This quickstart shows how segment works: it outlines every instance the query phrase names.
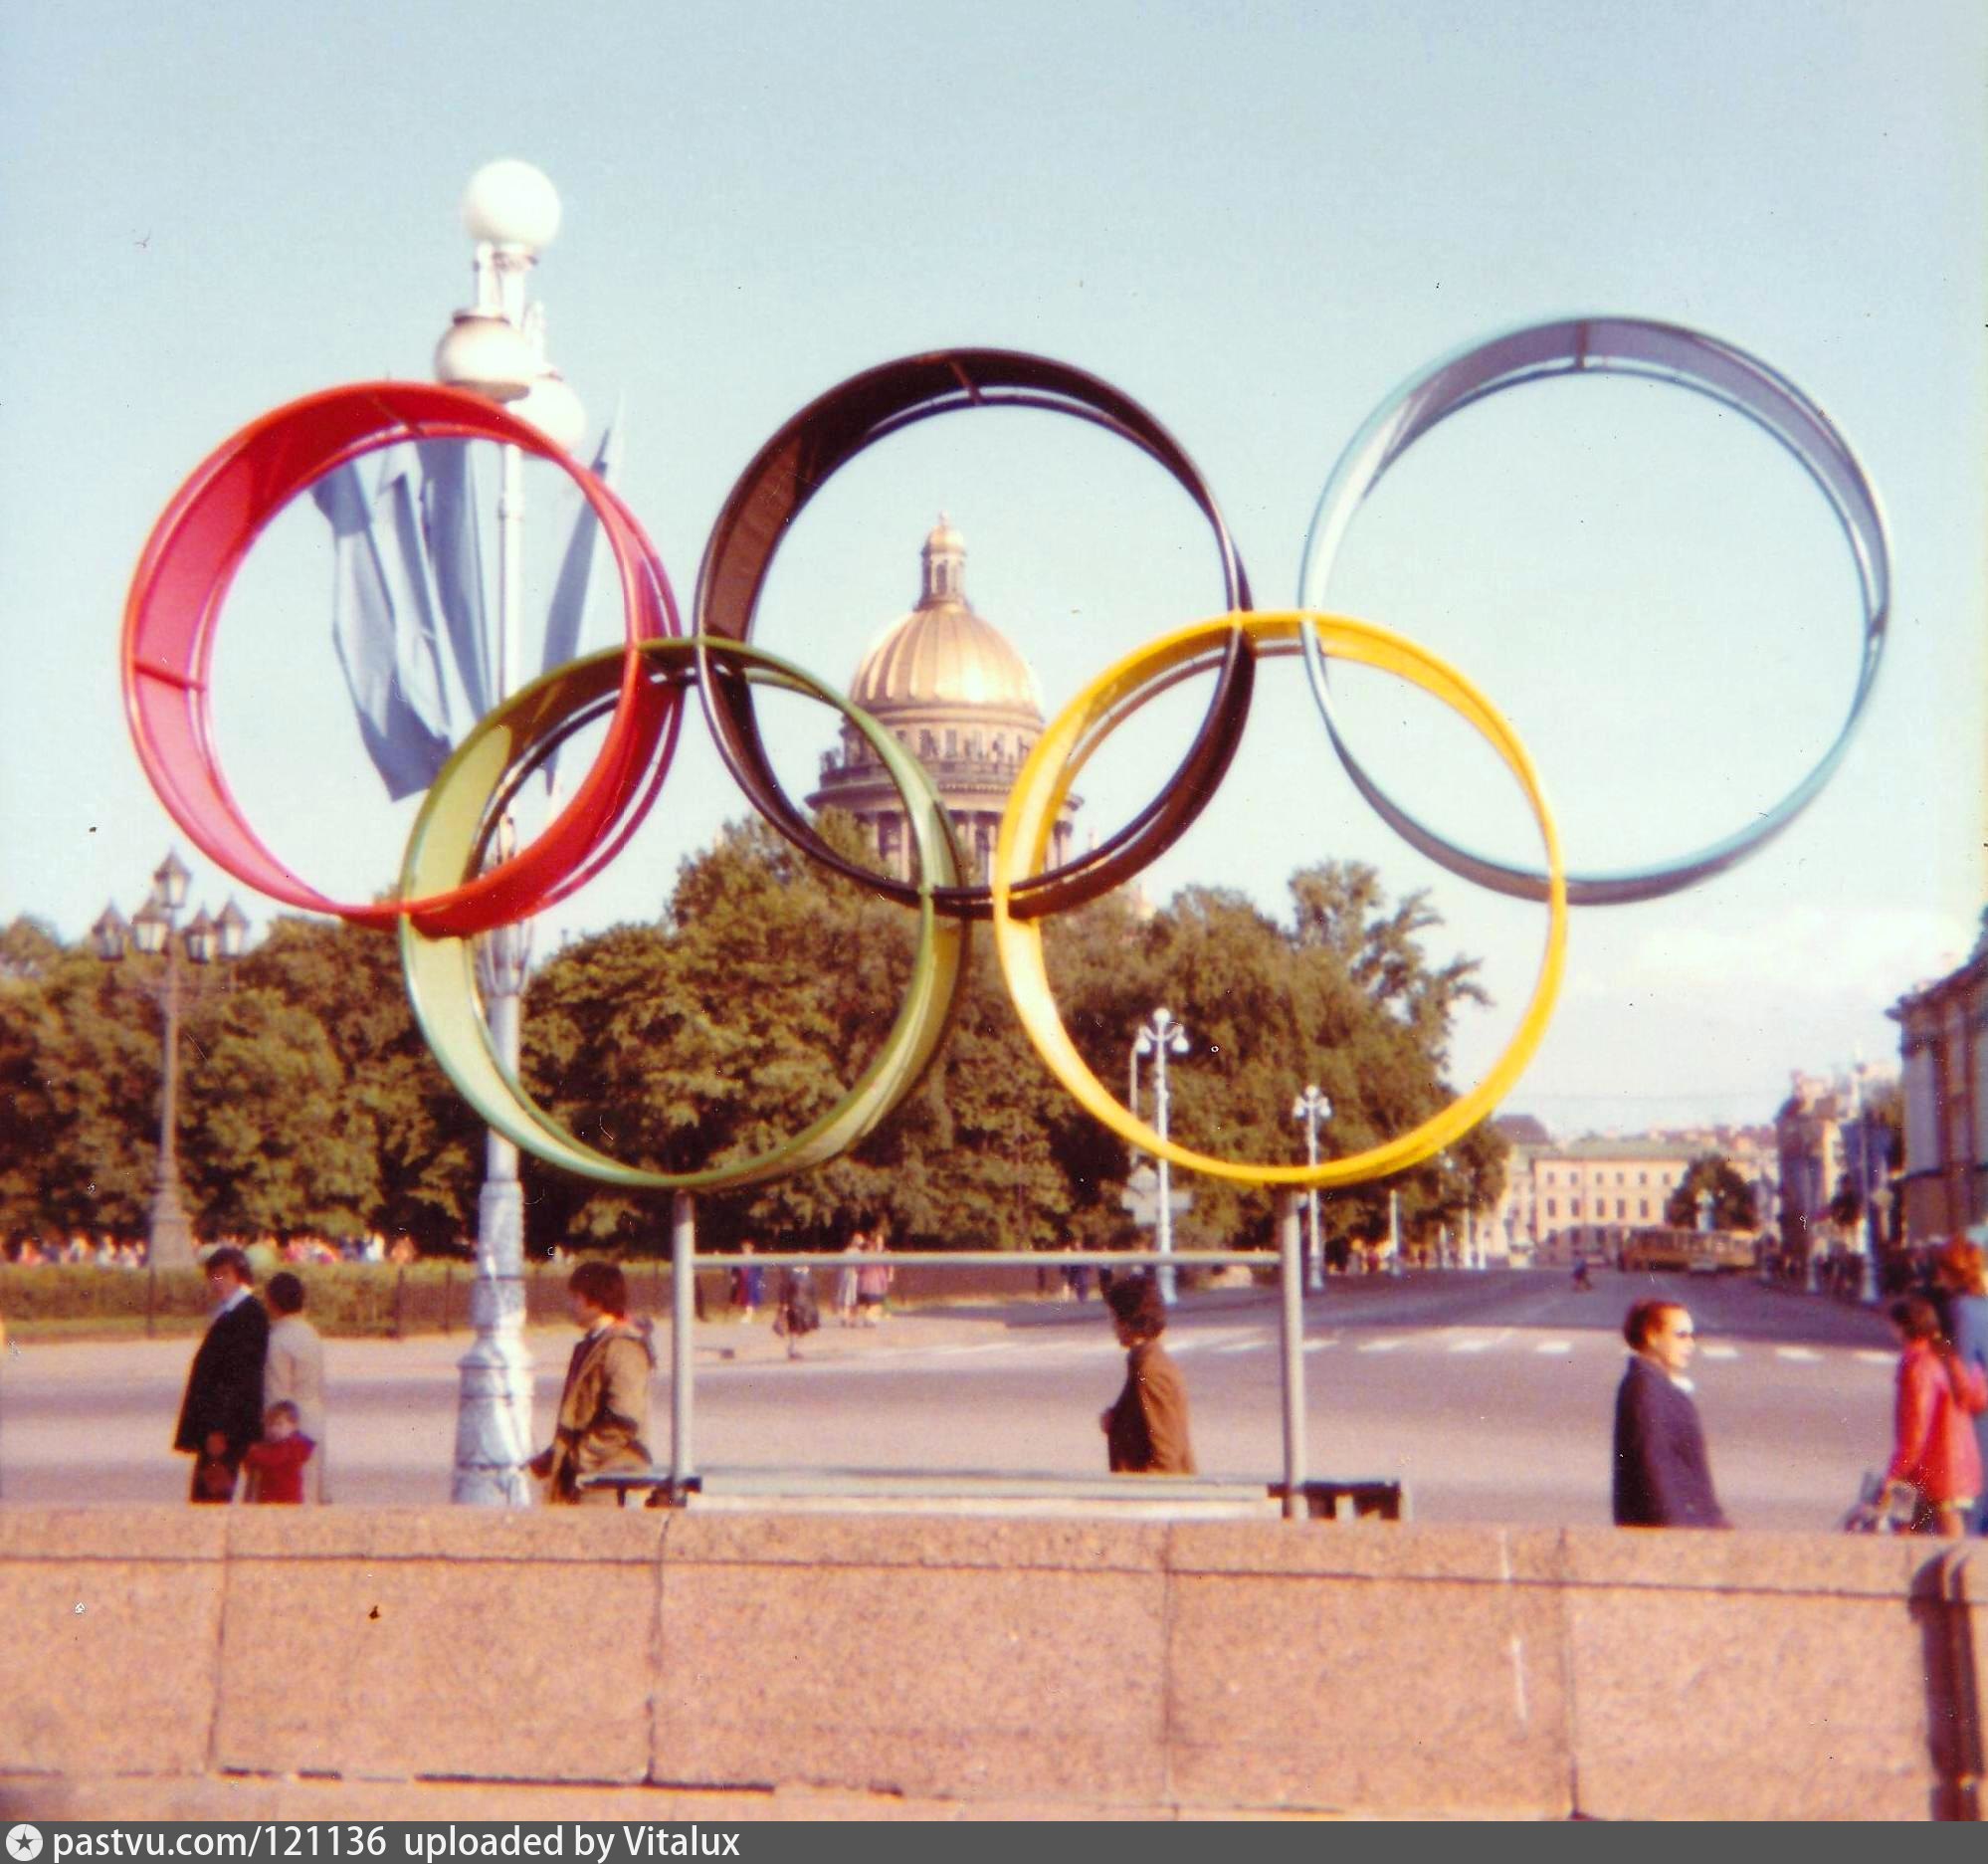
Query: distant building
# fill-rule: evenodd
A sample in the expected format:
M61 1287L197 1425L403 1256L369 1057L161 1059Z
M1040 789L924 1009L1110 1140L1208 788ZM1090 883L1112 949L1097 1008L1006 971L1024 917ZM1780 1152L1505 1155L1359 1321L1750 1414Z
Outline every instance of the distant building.
M1983 933L1968 961L1954 972L1905 995L1887 1013L1900 1025L1905 1152L1900 1183L1903 1240L1908 1247L1927 1246L1988 1217L1988 914L1984 914Z
M1509 1141L1503 1189L1491 1212L1471 1218L1471 1241L1486 1262L1525 1267L1531 1261L1537 1242L1532 1162L1535 1156L1552 1145L1551 1133L1535 1118L1526 1114L1496 1118L1492 1125Z
M1576 1253L1614 1256L1633 1229L1665 1224L1664 1206L1701 1149L1665 1138L1587 1139L1537 1150L1530 1158L1537 1261L1570 1263Z
M1777 1229L1784 1261L1791 1267L1805 1267L1811 1257L1845 1253L1861 1255L1867 1247L1882 1247L1882 1219L1891 1168L1889 1130L1871 1112L1872 1095L1894 1078L1888 1069L1861 1066L1847 1076L1830 1079L1797 1072L1792 1076L1790 1096L1776 1115L1775 1134L1782 1192ZM1856 1194L1860 1222L1848 1227L1833 1221L1830 1208L1846 1188Z
M943 515L922 547L922 583L916 606L881 632L856 671L849 695L914 754L929 772L976 874L986 875L1010 788L1043 728L1043 708L1033 672L1003 634L971 609L963 590L965 545ZM913 849L898 792L861 734L845 723L838 747L822 757L819 788L808 798L810 807L846 809L867 828L887 870L909 879ZM1062 867L1071 859L1072 817L1080 802L1071 798L1053 832L1049 864Z
M1754 1192L1757 1213L1765 1223L1775 1204L1777 1173L1773 1165L1770 1134L1764 1129L1711 1128L1675 1133L1598 1137L1557 1143L1538 1121L1524 1115L1496 1123L1510 1142L1505 1186L1492 1212L1479 1220L1475 1234L1489 1261L1570 1263L1576 1254L1616 1256L1631 1230L1666 1225L1665 1205L1695 1159L1714 1152L1724 1157Z

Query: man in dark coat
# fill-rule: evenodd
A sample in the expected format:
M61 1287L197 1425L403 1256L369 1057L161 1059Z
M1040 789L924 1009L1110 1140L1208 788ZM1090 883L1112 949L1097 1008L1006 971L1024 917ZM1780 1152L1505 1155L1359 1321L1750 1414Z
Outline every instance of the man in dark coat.
M1165 1306L1150 1279L1114 1280L1106 1296L1118 1342L1128 1348L1126 1382L1117 1401L1099 1417L1107 1442L1108 1466L1113 1473L1194 1474L1196 1469L1190 1440L1186 1387L1178 1369L1158 1342L1166 1324Z
M1681 1304L1646 1299L1633 1305L1624 1323L1624 1336L1633 1352L1617 1396L1614 1449L1614 1520L1618 1526L1729 1528L1714 1493L1702 1430L1685 1373L1695 1347L1695 1332L1689 1312Z
M262 1436L265 1365L270 1332L269 1316L253 1294L253 1270L244 1251L222 1246L206 1258L206 1275L215 1313L191 1364L174 1441L175 1449L195 1456L191 1501L220 1504L232 1500L236 1477L248 1448Z

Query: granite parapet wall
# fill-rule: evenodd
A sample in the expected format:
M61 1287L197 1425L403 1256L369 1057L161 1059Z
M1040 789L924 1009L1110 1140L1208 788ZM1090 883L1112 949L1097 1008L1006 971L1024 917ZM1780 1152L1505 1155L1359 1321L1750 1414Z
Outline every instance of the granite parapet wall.
M761 1514L83 1509L0 1511L0 1599L11 1647L0 1705L0 1816L93 1816L92 1808L208 1805L206 1816L380 1816L396 1795L628 1817L630 1804L731 1806L737 1816L922 1808L921 1815L1319 1813L1357 1816L1920 1818L1978 1811L1987 1565L1920 1541L1794 1535Z

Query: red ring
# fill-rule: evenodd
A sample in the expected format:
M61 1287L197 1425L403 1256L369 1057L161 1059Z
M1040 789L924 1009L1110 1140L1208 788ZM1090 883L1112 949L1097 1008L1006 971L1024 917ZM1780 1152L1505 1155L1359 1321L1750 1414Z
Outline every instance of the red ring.
M683 632L669 582L641 525L614 492L535 429L474 394L436 385L380 381L321 391L264 415L224 443L188 478L156 524L141 554L126 604L121 661L126 710L141 764L168 812L210 860L278 902L366 925L387 926L413 915L430 934L464 935L526 917L578 887L600 864L594 857L638 798L644 772L669 726L664 763L674 746L681 694L644 679L638 643ZM300 881L256 835L227 786L214 739L208 675L220 611L242 559L275 515L324 473L401 440L435 438L496 440L554 463L571 477L598 517L619 571L628 632L618 699L601 749L567 804L529 845L464 885L421 900L340 904Z

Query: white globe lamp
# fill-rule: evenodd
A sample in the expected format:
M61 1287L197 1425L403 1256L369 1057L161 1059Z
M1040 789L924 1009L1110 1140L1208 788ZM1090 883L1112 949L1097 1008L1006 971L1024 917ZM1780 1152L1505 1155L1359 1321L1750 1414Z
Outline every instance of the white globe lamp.
M517 159L502 159L486 164L472 176L462 200L462 219L472 238L503 250L535 253L550 244L558 232L561 215L559 199L548 178L537 167Z
M475 311L457 312L451 327L438 344L433 365L437 380L499 402L515 402L527 395L542 366L526 339L503 317Z
M523 397L511 403L510 411L536 428L563 452L572 453L580 446L586 432L586 414L580 398L557 371L547 369L537 374Z

